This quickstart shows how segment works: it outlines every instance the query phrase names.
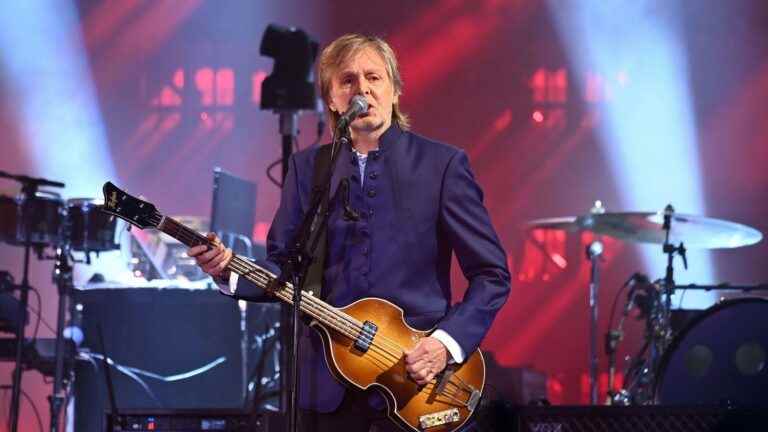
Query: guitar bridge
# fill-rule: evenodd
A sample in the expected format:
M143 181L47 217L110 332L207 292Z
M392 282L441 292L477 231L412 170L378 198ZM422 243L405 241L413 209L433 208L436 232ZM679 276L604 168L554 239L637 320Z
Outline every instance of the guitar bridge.
M455 408L447 410L419 416L419 425L422 430L455 422L460 421L461 417L458 409Z
M359 334L356 339L354 344L357 349L364 353L369 349L375 335L378 329L377 325L369 321L365 321Z

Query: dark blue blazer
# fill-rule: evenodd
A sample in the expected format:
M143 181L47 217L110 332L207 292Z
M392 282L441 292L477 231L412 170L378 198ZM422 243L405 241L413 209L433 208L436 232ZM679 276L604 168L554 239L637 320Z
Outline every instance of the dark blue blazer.
M335 306L344 306L363 297L377 297L389 300L404 309L408 324L421 329L440 328L452 336L468 355L477 348L509 294L510 278L505 255L483 203L483 195L470 169L466 154L459 149L404 131L393 124L381 137L379 150L369 153L363 178L360 174L356 154L349 148L342 149L335 168L332 183L324 279L327 301ZM269 264L275 272L289 244L310 202L315 157L318 146L296 153L291 159L279 206L268 235L267 245ZM335 410L343 399L344 387L333 378L326 366L320 339L313 331L305 329L300 352L300 406L326 413ZM456 255L469 286L461 302L451 306L450 271L452 252ZM237 298L254 299L259 293L244 280L237 288ZM345 201L361 215L358 221L344 219L343 205ZM349 178L351 186L347 194L339 185L342 178Z

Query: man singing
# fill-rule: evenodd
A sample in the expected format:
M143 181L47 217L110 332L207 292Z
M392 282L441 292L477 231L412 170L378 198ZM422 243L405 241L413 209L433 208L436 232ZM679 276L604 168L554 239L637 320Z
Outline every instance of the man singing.
M362 95L370 107L350 124L351 147L342 148L332 176L322 292L327 302L335 306L345 306L363 297L379 297L402 307L406 320L414 329L436 329L404 354L409 377L421 385L429 382L451 362L460 363L478 347L510 291L510 279L503 250L482 201L482 192L475 180L464 151L411 133L408 118L398 107L403 84L393 50L382 38L350 33L331 42L320 55L318 70L321 92L333 130L354 96ZM300 381L299 404L302 409L302 431L329 431L400 430L384 415L382 397L346 389L329 372L318 335L304 328L299 359ZM289 243L309 206L317 146L292 155L279 206L267 238L268 262L263 264L278 274ZM208 274L229 283L222 291L237 298L254 299L255 287L226 268L233 254L210 235L218 246L209 250L204 246L193 247L188 252ZM469 285L462 301L451 306L450 271L452 252L456 256ZM336 193L343 178L349 181L348 193ZM356 217L349 217L349 208L353 209Z

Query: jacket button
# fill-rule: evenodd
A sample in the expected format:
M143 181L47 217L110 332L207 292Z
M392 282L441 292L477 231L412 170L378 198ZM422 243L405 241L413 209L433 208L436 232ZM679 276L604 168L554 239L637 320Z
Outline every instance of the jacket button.
M369 189L367 193L368 197L370 197L372 198L376 196L376 190L374 189Z
M369 178L372 180L376 180L378 177L378 173L376 172L372 172L369 174Z

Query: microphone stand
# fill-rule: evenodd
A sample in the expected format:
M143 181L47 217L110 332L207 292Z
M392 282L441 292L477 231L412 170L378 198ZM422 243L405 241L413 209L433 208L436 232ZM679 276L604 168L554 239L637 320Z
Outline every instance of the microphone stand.
M290 363L291 377L290 396L288 400L289 413L288 430L292 432L298 432L298 367L300 315L303 289L307 273L315 258L315 254L321 235L326 228L329 215L327 209L325 197L329 195L333 173L341 148L351 142L347 125L341 125L336 130L332 145L330 166L321 184L325 185L323 189L314 193L310 206L297 230L292 243L288 249L286 258L281 270L280 280L291 282L293 287L292 334ZM283 179L287 174L288 160L293 141L286 142L286 134L283 133ZM283 118L285 114L281 112L281 131L285 132ZM292 119L295 128L295 112ZM286 121L287 127L290 121Z
M282 303L280 310L281 331L280 334L280 365L284 368L279 375L280 396L279 405L282 412L290 417L291 407L291 396L290 375L293 368L293 362L296 357L291 355L293 350L288 352L287 347L293 347L292 328L293 317L289 305ZM280 133L282 137L282 174L283 186L286 182L290 159L293 149L293 144L298 134L297 118L298 114L298 110L288 110L279 112L279 123Z

